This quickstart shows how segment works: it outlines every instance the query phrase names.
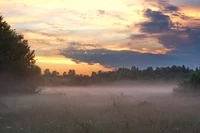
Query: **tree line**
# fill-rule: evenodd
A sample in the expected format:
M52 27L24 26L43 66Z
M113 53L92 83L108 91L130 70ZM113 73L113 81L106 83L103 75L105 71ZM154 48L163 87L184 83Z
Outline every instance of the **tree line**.
M153 67L149 67L145 69L140 69L137 67L133 66L130 68L119 68L115 70L106 72L100 71L96 72L92 72L90 76L88 75L84 75L78 74L77 75L75 70L71 69L67 72L65 72L61 75L56 71L55 70L51 72L49 69L44 70L44 72L43 77L45 81L44 83L47 85L86 85L97 84L108 83L122 80L143 81L178 81L186 79L194 72L194 70L184 66L178 66L172 65L174 66L162 67L158 67L154 69Z
M178 92L181 93L179 92L188 93L194 93L194 91L197 95L200 91L200 68L195 68L197 69L193 72L191 74L188 78L184 80L179 83L177 88L174 88L174 92Z

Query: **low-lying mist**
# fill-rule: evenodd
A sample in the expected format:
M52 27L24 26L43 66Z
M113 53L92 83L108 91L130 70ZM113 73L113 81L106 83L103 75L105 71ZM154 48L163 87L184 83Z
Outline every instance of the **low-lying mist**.
M62 133L66 132L79 133L92 133L96 132L113 133L158 133L169 132L174 133L181 132L185 133L192 132L196 132L200 130L199 126L200 120L199 118L200 114L200 105L198 97L188 97L173 95L172 89L176 85L172 84L156 83L158 84L140 83L129 83L116 83L107 85L84 87L43 87L42 93L37 95L19 95L5 96L0 98L0 122L2 123L0 126L0 132L11 133L11 132L22 133L28 132L29 130L33 133L48 131L47 133Z
M173 85L159 84L152 85L152 84L142 84L120 83L116 83L114 84L97 86L77 87L69 87L65 86L61 87L42 87L42 91L41 94L37 95L16 95L1 97L0 100L10 106L19 106L20 108L24 107L40 105L44 104L45 105L49 105L56 106L60 104L67 104L68 102L72 102L72 104L94 105L97 106L111 104L116 101L113 100L121 100L120 103L124 100L131 102L146 101L150 101L153 97L156 98L165 96L169 96L173 93L172 92ZM54 105L55 103L53 102L58 102ZM151 97L151 99L147 98Z
M64 86L58 87L44 87L42 93L48 94L49 93L61 93L71 95L79 95L87 93L93 95L100 95L115 94L122 93L130 95L155 94L163 94L163 93L167 94L172 93L173 87L176 85L172 84L163 84L137 83L121 82L123 83L117 82L119 83L115 83L107 85L98 85L82 87L68 87Z

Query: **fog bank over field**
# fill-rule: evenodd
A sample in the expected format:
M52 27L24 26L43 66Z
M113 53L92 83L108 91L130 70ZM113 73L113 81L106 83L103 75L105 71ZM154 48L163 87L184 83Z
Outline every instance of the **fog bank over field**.
M65 106L70 103L71 104L76 106L83 105L92 106L90 105L100 106L111 105L116 102L121 104L128 103L138 103L146 101L150 102L154 102L162 100L169 100L172 95L172 90L175 85L174 84L158 83L140 83L126 82L122 81L124 82L117 82L112 84L93 86L89 86L71 87L67 86L53 87L42 87L43 89L40 95L16 95L1 97L0 100L12 107L17 107L15 106L23 107L42 106L40 105L49 106Z
M95 86L97 85L92 86L76 87L69 87L65 86L55 87L43 87L43 89L42 93L48 94L49 93L60 93L70 95L79 95L84 94L97 95L101 95L118 94L122 93L125 95L133 95L137 96L141 95L164 94L171 94L173 89L176 85L175 84L159 83L141 83L123 82L119 82L115 83L106 85L101 85Z
M128 133L132 132L143 133L165 133L163 132L175 133L179 132L184 133L196 133L200 131L199 125L200 107L200 97L195 97L174 95L172 90L174 86L173 84L161 83L132 83L116 83L108 85L73 87L44 87L42 94L22 95L13 95L0 97L0 123L0 132L4 133L25 133L30 132L35 133L49 131L48 133L62 133L66 132L75 133L94 133L98 132L109 133Z

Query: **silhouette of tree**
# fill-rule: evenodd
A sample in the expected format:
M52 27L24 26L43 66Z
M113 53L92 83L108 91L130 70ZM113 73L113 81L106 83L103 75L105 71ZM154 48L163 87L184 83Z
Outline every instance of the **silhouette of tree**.
M189 81L192 85L194 87L200 89L200 70L197 69L196 71L192 73L189 79Z
M41 69L37 66L35 65L35 61L34 56L35 58L34 50L30 50L30 46L28 45L28 41L24 39L23 35L17 33L15 30L11 29L10 25L5 21L4 21L2 16L0 16L0 73L9 73L13 78L14 76L18 79L26 78L27 81L29 77L30 78L31 78L32 82L37 80L32 78L41 74ZM31 84L29 81L29 85L24 83L23 82L23 86L27 86L27 87ZM7 85L4 84L5 88L9 88L5 86ZM1 91L5 91L7 90L3 90ZM11 78L7 79L10 80ZM1 84L2 86L3 84L3 83ZM15 87L17 86L15 85L14 85Z
M51 75L51 73L49 69L45 69L44 72L44 76L50 77Z
M71 77L75 77L76 74L75 70L71 70L71 68L68 72L68 76Z
M200 88L200 70L198 68L194 71L191 71L192 73L189 77L188 79L184 80L183 81L179 83L177 88L174 88L174 92L187 92L183 94L185 94L189 92L190 94L192 91L193 95L195 92L196 96L198 94L199 96Z
M67 77L67 73L65 72L63 72L63 77Z
M81 75L76 75L76 74L75 70L71 69L67 72L69 73L67 75L65 71L63 74L63 76L58 76L61 77L69 77L67 78L63 78L63 80L65 80L63 84L68 85L81 85L98 84L112 82L120 80L130 80L134 81L138 80L159 81L167 81L178 82L184 79L186 79L192 74L193 70L188 67L182 66L174 66L176 65L169 67L158 67L154 69L153 67L148 67L145 69L140 69L137 67L133 66L130 68L119 68L116 70L106 72L102 71L94 72L91 73L91 76ZM44 72L44 76L49 74L45 74ZM196 71L200 69L198 68L197 68Z
M0 70L3 71L7 70L8 71L12 71L14 74L22 76L26 76L27 73L28 75L29 69L31 72L31 69L35 67L35 61L34 57L35 57L34 51L31 51L29 45L28 46L28 41L24 39L23 35L17 34L15 30L11 29L10 25L9 25L4 21L2 16L0 16Z
M54 70L53 72L52 70L52 75L53 77L57 77L59 74L59 72L58 72Z

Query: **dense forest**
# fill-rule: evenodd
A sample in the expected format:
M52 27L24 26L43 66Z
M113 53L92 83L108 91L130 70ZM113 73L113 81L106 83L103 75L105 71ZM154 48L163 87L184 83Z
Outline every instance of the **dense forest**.
M177 93L181 90L200 90L200 69L196 67L196 70L191 69L183 65L182 66L159 67L155 68L149 67L142 70L137 67L133 66L130 68L121 68L111 71L105 72L101 71L97 72L92 72L90 76L88 75L82 75L76 74L75 70L71 69L67 72L65 72L61 75L55 70L51 72L49 69L46 69L42 75L41 68L35 65L36 60L33 58L35 57L34 50L30 50L30 46L28 45L28 41L24 39L23 35L19 34L13 29L11 29L10 25L5 21L4 21L2 16L0 16L0 87L0 94L11 93L37 93L40 91L37 86L65 86L63 85L72 86L78 86L100 84L104 84L122 80L141 81L151 81L176 82L180 82L178 88L174 89Z

